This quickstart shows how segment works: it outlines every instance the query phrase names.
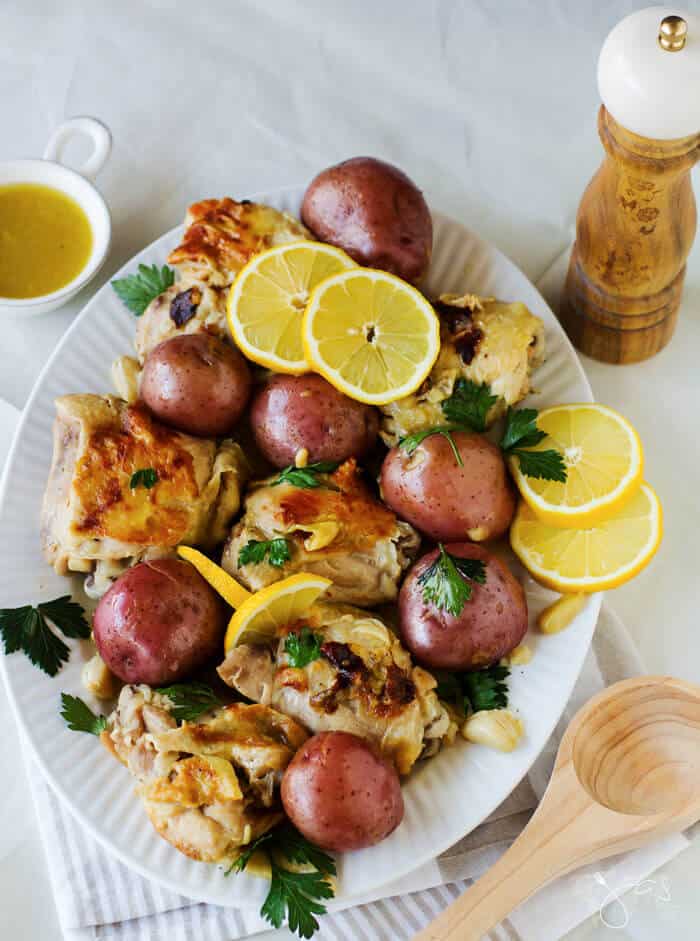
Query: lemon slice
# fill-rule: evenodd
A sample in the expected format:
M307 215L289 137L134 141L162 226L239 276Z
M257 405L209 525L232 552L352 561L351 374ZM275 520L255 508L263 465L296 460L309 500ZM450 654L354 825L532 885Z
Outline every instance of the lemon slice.
M429 374L439 352L439 321L430 303L418 290L395 276L379 270L356 268L329 277L313 291L304 316L303 329L304 350L309 364L339 390L353 399L369 404L382 405L404 397L416 390Z
M615 513L639 488L643 479L643 454L640 439L632 425L614 410L596 403L557 405L539 412L536 426L548 436L530 451L555 449L562 453L567 470L567 479L565 483L528 477L521 473L517 458L511 458L510 465L516 483L523 498L541 519L553 526L581 528L592 525Z
M355 262L339 248L318 242L300 241L277 246L255 256L240 270L229 292L227 311L230 330L238 347L251 360L278 372L298 374L308 371L301 336L302 318L311 290L323 280L340 271L355 267Z
M638 574L650 561L660 544L663 530L661 505L653 489L646 483L616 513L592 528L575 530L553 527L540 520L525 502L521 500L510 534L512 548L523 564L538 581L560 592L592 592L617 587Z
M242 586L228 573L201 552L188 546L179 546L177 550L181 557L192 564L205 579L232 608L237 609L247 600L252 597L251 593Z
M226 653L239 644L267 644L277 636L280 628L300 620L316 600L332 583L329 579L308 573L299 573L268 586L250 596L236 611L231 618L225 636L224 647Z

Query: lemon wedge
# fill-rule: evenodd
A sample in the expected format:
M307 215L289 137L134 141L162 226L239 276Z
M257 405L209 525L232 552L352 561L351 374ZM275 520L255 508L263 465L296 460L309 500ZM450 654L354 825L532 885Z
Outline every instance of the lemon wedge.
M439 321L430 303L419 291L399 278L383 271L355 267L334 275L321 282L313 291L303 319L303 339L306 358L310 365L340 391L352 398L368 404L382 405L404 397L415 391L429 374L439 352Z
M644 483L639 490L612 516L590 528L578 529L552 527L538 518L527 503L521 501L510 531L511 546L522 563L539 582L563 593L587 593L614 588L631 579L647 565L659 547L663 530L661 505L653 489Z
M247 358L277 372L299 374L308 371L301 336L302 318L311 290L323 280L340 271L356 267L354 261L340 249L320 242L300 241L274 247L255 256L240 270L229 292L227 309L229 326L235 342Z
M509 459L512 473L521 495L539 518L553 526L578 528L591 526L615 513L639 488L643 479L643 452L638 434L626 419L611 408L595 403L560 405L542 410L537 417L537 427L548 435L537 446L526 449L532 451L555 449L562 454L567 471L566 483L528 477L521 473L517 457Z
M278 635L279 629L303 618L309 608L326 589L332 584L331 580L308 573L298 573L268 586L252 595L235 611L229 623L225 637L224 648L226 653L239 644L267 644Z
M252 597L251 593L238 583L231 575L201 552L188 546L179 546L177 550L180 557L191 563L200 574L232 608L237 609L246 601Z

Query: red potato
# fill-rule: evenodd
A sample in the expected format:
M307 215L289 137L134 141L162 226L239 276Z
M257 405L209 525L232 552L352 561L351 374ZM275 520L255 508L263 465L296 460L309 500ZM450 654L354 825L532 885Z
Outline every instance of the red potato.
M124 682L157 686L181 680L208 660L219 651L226 625L225 609L218 595L189 563L178 559L162 559L137 564L126 571L100 600L93 618L93 633L98 652L111 671Z
M499 661L521 643L528 626L528 610L523 588L503 561L480 546L470 543L446 544L445 550L455 556L483 561L486 568L486 580L484 584L471 581L471 596L458 615L452 615L424 600L420 577L438 558L439 550L435 550L422 557L411 569L399 592L400 635L404 644L419 662L428 667L451 670L469 670L485 667Z
M391 449L383 462L380 478L380 485L384 501L399 516L433 539L443 541L469 539L475 541L495 539L507 531L515 511L515 495L501 451L481 435L456 430L451 435L462 460L462 467L458 464L449 441L441 434L430 435L410 454L399 445Z
M316 176L305 193L301 211L303 223L321 240L343 248L357 263L389 271L412 283L418 282L428 269L432 248L432 219L423 195L407 175L393 165L372 157L355 157L326 169Z
M176 336L161 343L150 352L144 364L140 386L141 397L152 413L163 422L179 430L193 435L209 437L226 435L231 431L244 411L250 395L251 377L247 363L238 350L220 338L204 333Z
M377 409L351 400L318 375L308 374L302 376L274 375L255 396L250 411L251 424L257 445L265 457L279 468L292 464L298 451L304 448L308 449L308 461L342 461L352 456L361 457L371 448L377 438L379 423Z
M372 745L356 735L340 731L330 731L314 735L301 747L285 771L281 787L281 797L285 812L298 830L312 842L325 850L343 852L371 846L386 838L402 822L404 807L399 778L394 766Z

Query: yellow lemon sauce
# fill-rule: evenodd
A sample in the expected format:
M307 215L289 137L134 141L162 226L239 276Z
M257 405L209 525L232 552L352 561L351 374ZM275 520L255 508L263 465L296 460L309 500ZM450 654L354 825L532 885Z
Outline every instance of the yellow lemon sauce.
M32 183L0 185L0 296L7 298L28 298L41 296L58 290L72 281L86 265L92 250L93 238L91 226L85 213L75 200L58 190L45 185Z

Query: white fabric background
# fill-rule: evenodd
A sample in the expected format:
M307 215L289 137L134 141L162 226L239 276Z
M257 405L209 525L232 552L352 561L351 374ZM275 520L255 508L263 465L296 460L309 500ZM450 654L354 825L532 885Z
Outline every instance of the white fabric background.
M189 200L227 192L240 197L258 189L305 181L322 166L354 154L369 153L397 162L423 187L432 205L462 219L511 255L534 281L568 241L580 194L601 156L596 129L596 60L603 38L619 18L644 4L625 0L343 0L119 0L0 0L0 100L3 107L0 158L39 155L52 128L66 115L96 114L112 128L115 146L112 159L99 181L113 212L114 244L104 278L145 244L179 221ZM30 388L34 372L17 362L12 368L10 400L21 406ZM38 342L46 353L80 304L80 298L66 313L56 314ZM11 348L29 354L26 337L14 337ZM684 0L697 10L699 0Z
M435 208L451 213L497 244L535 281L570 240L579 196L602 156L596 130L596 58L606 33L623 15L648 4L622 0L218 0L168 2L155 0L0 0L0 159L40 155L51 130L63 117L88 113L105 120L115 136L112 159L99 181L113 213L114 239L109 261L97 281L64 310L29 323L4 320L0 332L0 396L21 408L55 342L90 293L137 250L180 220L188 201L210 195L244 196L260 189L304 181L328 163L364 152L397 162L418 182ZM696 499L700 446L696 428L700 405L700 248L695 245L678 330L673 345L649 363L623 369L584 361L597 397L626 413L640 430L646 446L648 475L664 501L667 537L658 561L642 576L612 599L651 669L700 681L700 642L697 637L698 598L694 538L700 529L700 505ZM0 861L0 922L10 917L14 937L55 941L55 917L32 821L27 819L26 834ZM700 909L692 894L692 863L683 854L672 869L670 906L643 896L635 903L636 921L657 941L670 910L696 925ZM581 929L579 938L623 939L624 931ZM699 0L682 0L697 13Z

